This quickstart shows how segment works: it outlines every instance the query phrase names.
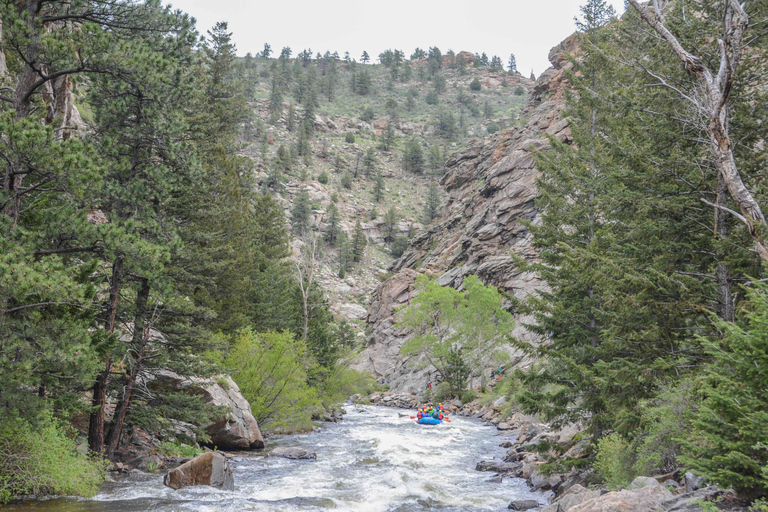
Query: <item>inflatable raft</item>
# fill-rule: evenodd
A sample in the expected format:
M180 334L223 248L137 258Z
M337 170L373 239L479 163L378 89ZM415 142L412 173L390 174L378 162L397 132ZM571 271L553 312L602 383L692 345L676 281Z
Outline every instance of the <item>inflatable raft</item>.
M442 420L427 416L428 417L423 417L417 420L417 423L421 424L430 425L437 425L442 423Z

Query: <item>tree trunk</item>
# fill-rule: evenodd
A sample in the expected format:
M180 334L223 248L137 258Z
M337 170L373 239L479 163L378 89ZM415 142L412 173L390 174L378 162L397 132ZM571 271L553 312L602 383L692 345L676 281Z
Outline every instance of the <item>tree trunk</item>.
M107 356L104 369L97 377L92 390L92 411L90 415L88 438L90 450L97 453L103 452L104 446L104 417L106 402L107 387L111 366L111 358ZM118 254L113 265L112 276L105 328L108 335L113 334L115 329L116 314L123 274L123 254Z
M141 286L137 295L136 306L137 310L134 320L134 331L129 352L135 351L136 359L130 372L128 381L125 387L123 396L116 408L106 442L107 447L106 452L108 459L112 458L119 442L127 411L129 407L137 376L141 369L149 336L149 330L146 326L147 305L150 289L148 278L140 278Z
M720 250L718 256L720 260L717 265L716 270L716 276L719 300L718 315L721 319L730 322L735 321L735 303L732 291L732 280L726 264L722 261L725 255ZM716 207L715 212L715 222L716 234L720 240L728 239L729 234L729 225L727 213ZM727 207L728 190L724 178L720 174L718 182L717 205L720 207Z

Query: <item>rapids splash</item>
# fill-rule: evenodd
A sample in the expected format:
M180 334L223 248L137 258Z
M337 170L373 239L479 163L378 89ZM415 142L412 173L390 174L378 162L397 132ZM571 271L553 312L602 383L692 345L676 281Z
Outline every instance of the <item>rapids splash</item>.
M170 512L257 511L345 511L368 512L453 511L504 511L511 500L530 499L547 502L541 494L530 492L522 479L505 479L501 482L490 482L493 474L474 471L477 461L503 456L505 452L499 445L503 440L495 429L485 426L474 420L452 417L451 422L435 426L421 425L391 408L349 405L343 421L304 435L273 437L267 440L267 449L262 453L239 454L230 462L234 472L235 492L226 492L203 486L175 491L162 485L162 474L134 474L115 483L107 484L95 498L89 500L59 499L40 501L9 507L13 510L80 512L136 512L149 510ZM298 446L317 452L317 461L299 461L268 457L265 453L277 446Z

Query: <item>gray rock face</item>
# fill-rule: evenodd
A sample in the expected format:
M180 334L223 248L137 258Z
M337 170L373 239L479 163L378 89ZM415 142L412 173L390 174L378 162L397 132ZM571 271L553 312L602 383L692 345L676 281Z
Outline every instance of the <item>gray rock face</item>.
M299 447L277 447L270 452L270 457L280 457L289 459L300 460L317 459L316 453Z
M240 391L236 383L228 375L221 375L208 379L195 377L185 378L169 371L163 371L155 375L155 379L148 384L150 388L157 387L167 387L193 395L201 396L206 403L217 406L222 406L228 409L227 414L214 420L212 424L203 427L210 438L209 446L225 450L237 450L260 449L264 448L264 442L256 420L251 411L250 405Z
M207 452L189 461L166 474L163 481L164 485L176 489L199 485L206 485L229 491L234 490L234 481L232 471L227 460L222 454L214 452Z
M412 286L421 271L436 275L440 284L459 288L467 275L478 275L485 284L491 284L520 300L547 287L537 276L519 270L512 255L528 260L537 259L526 222L538 222L540 214L535 202L538 192L534 182L540 174L535 165L534 152L550 148L549 136L571 143L571 133L566 120L562 119L565 93L565 70L573 65L564 57L564 51L576 51L577 39L573 35L550 53L551 68L540 77L529 97L526 123L469 143L465 149L453 154L446 163L448 171L440 181L448 197L433 225L410 241L408 250L390 269L397 274L378 287L368 312L368 319L371 335L367 348L358 365L388 383L393 391L415 391L423 388L427 377L422 360L407 360L400 355L400 349L410 333L394 331L392 317L397 306L406 303L412 296ZM532 317L518 314L513 336L537 344L537 337L523 328L521 324L534 322ZM512 366L525 366L531 363L524 353L510 349Z

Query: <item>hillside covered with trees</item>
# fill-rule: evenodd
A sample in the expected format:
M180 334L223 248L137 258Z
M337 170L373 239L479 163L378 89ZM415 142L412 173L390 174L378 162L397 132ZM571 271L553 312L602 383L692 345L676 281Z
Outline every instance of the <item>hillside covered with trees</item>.
M227 389L235 382L265 433L306 432L355 393L368 394L390 378L350 369L363 352L373 367L382 338L442 383L423 397L494 405L500 420L521 413L580 432L564 446L544 440L536 446L547 473L583 472L585 485L625 487L636 477L693 471L759 510L768 494L768 300L765 168L766 3L758 1L631 1L620 20L604 0L586 1L574 35L550 56L557 69L529 79L518 72L514 58L434 48L355 55L307 49L236 49L223 21L201 35L189 16L152 0L0 1L0 153L4 170L0 215L0 504L27 494L94 495L127 438L184 426L196 440L158 444L167 455L192 455L211 441L204 427L223 412L195 395L155 383L169 375L205 379Z

